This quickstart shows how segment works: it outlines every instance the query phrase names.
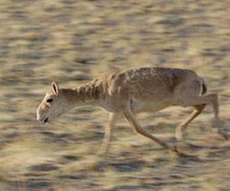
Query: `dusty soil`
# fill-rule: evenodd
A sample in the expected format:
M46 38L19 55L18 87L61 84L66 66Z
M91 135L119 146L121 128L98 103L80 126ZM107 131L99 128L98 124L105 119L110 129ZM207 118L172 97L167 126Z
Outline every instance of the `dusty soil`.
M61 0L51 1L39 0L27 1L1 0L0 9L0 116L0 190L15 191L21 190L36 191L45 190L120 191L136 190L177 191L228 191L230 186L230 141L218 135L211 122L213 115L212 108L208 107L189 127L186 143L182 143L182 149L187 149L199 158L187 158L179 157L143 137L136 135L125 121L121 119L114 132L112 144L108 154L102 157L97 156L97 152L100 146L104 133L103 129L107 116L106 112L98 108L90 106L81 106L63 116L55 122L45 125L37 123L35 119L35 111L46 90L50 89L50 84L53 79L61 83L61 87L75 87L84 81L91 79L114 67L125 68L143 66L160 66L188 68L192 69L205 78L210 92L219 92L221 124L224 131L229 134L230 94L229 86L230 62L230 8L228 0L217 1L213 0L187 1L173 0L112 1L94 0ZM157 113L145 113L138 115L143 127L150 132L172 142L176 125L180 123L192 110L188 108L179 108L173 107Z

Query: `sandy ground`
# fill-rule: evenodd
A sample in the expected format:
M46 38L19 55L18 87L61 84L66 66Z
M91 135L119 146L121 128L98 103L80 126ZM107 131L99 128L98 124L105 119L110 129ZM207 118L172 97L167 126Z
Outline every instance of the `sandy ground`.
M5 191L63 191L79 190L84 191L127 191L131 190L182 191L228 191L230 186L230 142L217 134L216 129L212 127L213 112L211 107L207 107L203 113L189 126L186 144L182 142L182 148L196 154L200 158L187 158L179 157L148 140L134 133L127 123L122 118L114 131L111 147L107 155L100 157L96 156L104 134L103 128L107 118L107 113L99 108L90 106L81 106L66 114L55 122L47 125L39 124L35 118L35 110L53 80L58 81L62 87L76 87L83 82L91 79L114 67L124 68L144 66L161 66L187 68L195 70L199 75L203 76L208 86L209 92L219 92L221 124L225 132L229 134L230 94L229 86L230 62L230 6L227 0L218 1L212 0L191 0L187 1L173 0L112 1L98 0L58 0L54 1L36 0L31 1L25 0L16 1L10 0L1 0L0 5L0 128L0 190ZM179 108L173 107L157 113L143 113L138 116L143 127L148 131L172 142L176 125L180 123L192 110L188 108Z

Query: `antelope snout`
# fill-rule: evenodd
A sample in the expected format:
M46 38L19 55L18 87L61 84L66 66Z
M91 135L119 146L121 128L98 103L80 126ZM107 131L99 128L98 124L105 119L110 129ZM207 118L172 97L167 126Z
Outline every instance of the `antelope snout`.
M44 123L45 123L49 121L49 117L45 116L46 115L41 115L39 111L39 109L38 109L36 114L37 116L37 121Z
M49 117L40 117L38 114L37 119L37 121L44 123L47 123L49 121Z

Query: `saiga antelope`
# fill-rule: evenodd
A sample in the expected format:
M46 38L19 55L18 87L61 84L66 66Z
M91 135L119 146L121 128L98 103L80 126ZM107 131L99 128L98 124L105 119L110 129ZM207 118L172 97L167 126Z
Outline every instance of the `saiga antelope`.
M176 128L176 139L183 139L184 132L189 123L201 113L207 104L211 104L214 110L214 117L215 123L218 127L218 99L217 94L206 94L207 89L203 79L200 77L193 71L186 69L167 68L155 67L144 67L142 68L124 70L116 69L108 72L97 78L74 89L60 89L56 82L52 82L52 89L46 93L44 98L38 107L37 112L37 120L45 123L50 122L65 112L81 104L95 104L100 106L109 112L109 122L105 129L105 134L102 146L102 153L106 151L108 147L112 130L120 114L122 116L126 119L136 132L154 141L164 147L179 154L184 154L177 149L176 145L171 145L142 129L135 116L135 114L143 111L154 112L158 111L170 106L194 107L194 110L190 116Z

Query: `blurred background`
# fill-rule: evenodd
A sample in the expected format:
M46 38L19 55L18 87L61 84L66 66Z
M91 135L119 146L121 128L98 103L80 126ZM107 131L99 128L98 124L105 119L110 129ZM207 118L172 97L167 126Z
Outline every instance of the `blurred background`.
M118 191L122 190L201 191L228 191L230 186L230 143L219 136L211 126L211 120L213 116L211 107L207 107L203 113L189 127L187 140L194 143L208 145L213 147L194 147L193 151L204 157L204 161L178 157L143 137L136 135L125 121L121 119L114 131L111 147L107 155L99 159L96 155L102 140L107 116L106 112L97 108L89 106L79 107L65 115L52 124L45 125L37 123L35 119L36 108L53 80L59 82L61 87L75 87L113 68L125 68L145 66L176 67L193 69L207 81L209 92L219 92L222 124L226 128L230 126L229 113L230 103L229 99L230 49L230 8L228 0L183 0L144 0L140 1L128 0L124 1L88 0L57 0L53 1L43 0L0 0L0 7L0 158L0 191L37 190L64 190L68 191L77 190L89 190ZM145 129L166 139L174 134L176 125L191 112L191 109L170 108L158 113L144 113L139 116L142 125Z

